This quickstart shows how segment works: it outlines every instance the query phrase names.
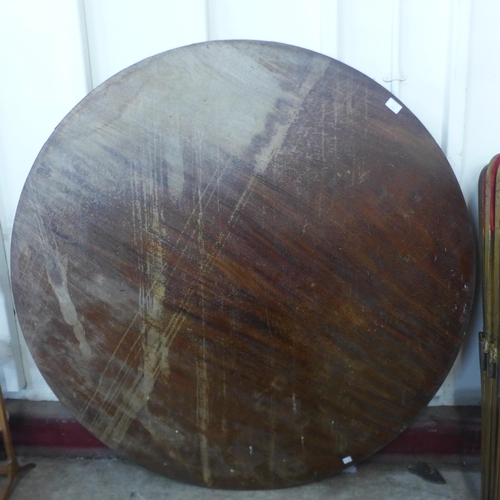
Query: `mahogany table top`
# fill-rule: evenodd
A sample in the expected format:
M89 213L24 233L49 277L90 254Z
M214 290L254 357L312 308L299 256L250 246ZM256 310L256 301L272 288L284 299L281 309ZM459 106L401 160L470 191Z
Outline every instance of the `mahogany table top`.
M290 486L326 477L369 456L397 436L432 397L444 379L458 351L469 320L475 280L474 233L461 190L443 153L417 118L384 88L347 65L310 51L276 43L235 41L199 44L166 52L126 69L93 91L62 121L43 148L28 177L16 215L12 248L13 291L21 327L38 367L60 401L99 439L135 462L176 479L217 488L265 488Z

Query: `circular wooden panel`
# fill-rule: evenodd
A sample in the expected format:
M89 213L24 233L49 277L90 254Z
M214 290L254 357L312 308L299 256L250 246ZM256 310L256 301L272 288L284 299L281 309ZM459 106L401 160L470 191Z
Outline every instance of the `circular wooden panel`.
M16 216L12 249L12 275L16 305L22 329L38 366L58 398L97 437L132 460L167 476L202 485L226 488L262 488L294 485L327 476L368 456L398 435L438 389L457 353L469 318L474 285L474 236L461 192L443 153L414 115L374 81L341 63L310 51L273 43L234 41L201 44L174 50L146 60L114 76L84 99L60 124L40 153L25 185Z

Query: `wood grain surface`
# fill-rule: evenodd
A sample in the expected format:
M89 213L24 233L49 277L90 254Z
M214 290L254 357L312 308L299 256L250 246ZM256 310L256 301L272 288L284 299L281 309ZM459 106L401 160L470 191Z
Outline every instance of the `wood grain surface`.
M27 180L16 214L12 248L12 280L19 321L35 361L58 398L99 439L137 463L176 479L217 488L267 488L289 486L323 478L365 458L396 437L440 387L458 351L469 320L475 280L473 231L459 185L441 150L415 116L405 106L397 113L386 105L392 94L364 75L330 58L302 49L274 43L235 41L199 44L162 53L121 72L96 89L65 118L44 146Z

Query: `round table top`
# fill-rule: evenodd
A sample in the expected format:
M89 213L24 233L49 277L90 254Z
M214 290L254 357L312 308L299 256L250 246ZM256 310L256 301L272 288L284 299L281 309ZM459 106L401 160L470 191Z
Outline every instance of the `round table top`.
M36 363L56 396L100 440L135 462L175 479L218 488L268 488L294 485L326 477L369 456L397 436L432 397L444 379L458 351L469 320L474 287L475 263L472 225L459 185L441 150L415 116L383 87L347 65L310 51L276 43L233 41L203 43L166 52L124 70L93 91L62 121L43 148L28 177L16 214L12 247L12 282L19 321Z

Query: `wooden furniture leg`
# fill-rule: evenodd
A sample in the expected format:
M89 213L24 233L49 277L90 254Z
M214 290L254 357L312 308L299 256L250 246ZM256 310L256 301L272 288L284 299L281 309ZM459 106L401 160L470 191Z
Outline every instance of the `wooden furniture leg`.
M20 466L15 455L8 422L8 415L6 409L2 391L0 387L0 429L3 434L3 438L5 450L6 451L7 463L3 465L0 465L0 475L7 475L7 482L0 496L0 500L5 500L7 499L14 481L18 474L35 467L35 464L31 463L23 466Z

